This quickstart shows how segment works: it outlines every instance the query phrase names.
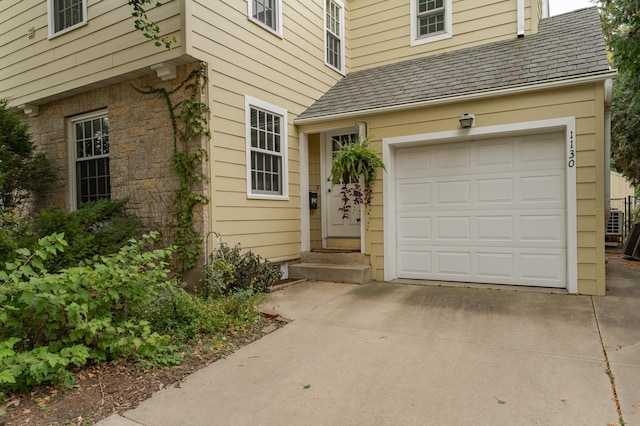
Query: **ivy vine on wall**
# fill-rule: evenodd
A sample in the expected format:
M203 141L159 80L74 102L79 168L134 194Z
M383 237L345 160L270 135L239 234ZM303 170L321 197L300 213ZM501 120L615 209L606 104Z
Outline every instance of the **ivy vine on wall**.
M154 0L128 0L128 3L133 9L132 15L135 19L134 25L137 30L141 31L146 38L154 40L156 46L163 46L167 49L171 49L173 44L177 43L176 37L162 36L160 34L160 29L158 24L148 18L147 13L148 8L162 6L162 3Z
M202 165L206 158L206 152L200 143L203 136L209 139L211 135L207 120L209 108L206 104L200 101L200 95L207 82L206 64L201 62L199 67L190 72L181 83L171 90L160 87L135 88L139 93L157 96L165 101L169 114L173 132L173 147L172 168L179 181L179 186L174 195L172 202L176 221L170 225L174 232L174 241L177 263L175 272L181 276L188 270L196 266L202 254L203 238L195 228L194 219L194 209L200 204L205 204L209 201L204 193L195 189L205 178ZM189 95L186 99L174 102L172 98L174 94L183 90Z

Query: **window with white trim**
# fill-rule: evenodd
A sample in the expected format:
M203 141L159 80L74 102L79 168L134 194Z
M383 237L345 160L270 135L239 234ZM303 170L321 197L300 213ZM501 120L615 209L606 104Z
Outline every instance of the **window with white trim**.
M287 162L287 110L254 98L246 96L245 101L246 126L247 178L247 193L250 198L286 199L288 195Z
M71 188L72 209L79 208L83 203L111 197L109 153L110 149L109 134L109 122L106 110L100 112L82 115L69 120L71 170L70 182L72 183Z
M421 44L449 38L452 36L452 0L411 0L411 19L412 45Z
M265 27L271 31L281 36L282 34L282 0L248 0L248 14L250 19L259 24Z
M87 23L87 0L48 0L49 28L49 38L71 30Z
M325 0L325 46L326 50L325 59L325 63L340 72L344 73L344 22L343 18L344 12L344 6L339 0Z

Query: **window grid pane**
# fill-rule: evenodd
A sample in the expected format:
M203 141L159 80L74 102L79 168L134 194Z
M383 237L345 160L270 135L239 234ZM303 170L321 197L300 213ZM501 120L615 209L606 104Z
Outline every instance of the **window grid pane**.
M54 6L54 31L58 32L82 22L84 18L83 15L83 0L55 0L53 4Z
M281 172L283 157L281 150L281 116L265 111L254 108L251 108L250 114L251 120L251 146L252 150L251 155L251 189L257 193L282 194L282 176Z
M78 207L87 202L111 197L109 162L109 140L108 133L109 129L108 116L74 122L74 142L76 149L76 195Z
M275 31L276 31L276 0L252 0L253 12L253 18L257 20Z
M445 15L444 0L419 0L417 5L418 11L418 36L422 36L445 32Z
M326 53L326 59L327 63L336 68L341 70L341 56L340 17L341 9L338 4L331 0L327 0L326 3Z

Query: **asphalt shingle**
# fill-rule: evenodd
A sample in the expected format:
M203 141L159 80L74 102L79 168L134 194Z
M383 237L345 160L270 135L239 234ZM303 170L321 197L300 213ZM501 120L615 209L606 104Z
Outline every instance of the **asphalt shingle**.
M609 70L604 37L601 28L597 7L591 7L541 20L538 33L520 38L492 43L385 65L348 74L298 117L299 120L415 103L528 84L535 84L554 80L583 76Z

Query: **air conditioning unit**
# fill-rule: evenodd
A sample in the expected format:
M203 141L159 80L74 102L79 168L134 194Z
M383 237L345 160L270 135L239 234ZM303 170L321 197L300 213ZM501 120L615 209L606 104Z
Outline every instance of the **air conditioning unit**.
M609 221L608 221L606 229L606 236L623 236L624 218L624 212L616 209L612 209L610 213Z

